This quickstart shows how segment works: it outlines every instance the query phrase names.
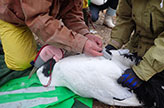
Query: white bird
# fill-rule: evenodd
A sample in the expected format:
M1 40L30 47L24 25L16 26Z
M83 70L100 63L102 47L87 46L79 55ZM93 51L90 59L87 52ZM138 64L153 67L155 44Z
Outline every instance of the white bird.
M117 83L117 79L121 76L124 71L129 68L133 65L135 64L135 57L126 49L122 49L118 50L113 50L111 51L112 55L112 59L110 60L107 59L102 56L100 57L93 57L82 54L67 57L61 60L54 65L53 71L51 77L51 81L50 86L63 86L68 88L78 95L83 96L81 97L93 98L110 105L125 106L141 106L141 104L136 97L135 93L130 92L128 88L123 87ZM49 82L50 78L50 76L46 77L42 71L44 66L43 66L37 71L37 75L40 81L43 85L45 85Z

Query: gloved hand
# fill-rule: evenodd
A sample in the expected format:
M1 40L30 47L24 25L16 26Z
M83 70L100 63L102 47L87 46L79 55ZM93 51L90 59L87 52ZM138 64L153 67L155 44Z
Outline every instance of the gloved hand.
M110 50L115 50L117 49L113 46L109 44L103 49L103 51L102 52L104 57L110 60L111 60L111 58L112 52L111 54Z
M113 46L109 44L105 47L107 50L115 50L117 49Z
M32 74L36 72L39 67L40 67L49 60L53 58L55 61L56 59L56 62L60 60L63 56L63 51L62 50L51 45L46 45L42 47L38 53L34 61L33 62L34 67L33 68L29 76L30 79L32 75Z
M132 90L140 86L143 82L139 77L138 79L138 77L133 70L134 69L129 68L131 69L124 70L126 71L122 74L122 76L116 81L124 87L127 87L131 89Z

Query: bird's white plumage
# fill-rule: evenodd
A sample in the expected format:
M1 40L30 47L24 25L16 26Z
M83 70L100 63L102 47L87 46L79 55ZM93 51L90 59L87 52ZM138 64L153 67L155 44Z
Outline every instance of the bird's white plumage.
M128 53L127 51L123 50L114 50L116 51L111 51L112 53L112 59L110 60L106 59L103 57L92 57L82 54L74 56L67 57L61 60L57 63L55 65L53 69L52 78L50 86L62 86L67 87L77 94L84 97L94 98L100 101L110 105L129 106L139 106L141 105L134 94L128 91L128 88L123 87L117 83L117 80L126 69L133 65L134 65L134 60L132 61L128 58L124 57L123 55ZM42 72L43 68L42 66L37 72L37 74L42 84L45 85L49 82L49 77L45 77ZM112 99L115 98L117 99Z

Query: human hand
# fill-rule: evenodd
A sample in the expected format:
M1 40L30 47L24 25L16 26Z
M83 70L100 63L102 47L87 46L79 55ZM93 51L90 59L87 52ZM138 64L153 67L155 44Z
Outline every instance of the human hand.
M116 81L124 87L127 87L131 89L132 90L140 86L143 82L139 77L138 79L138 77L133 70L134 69L129 68L131 69L124 70L126 71L122 74L122 76Z
M102 52L104 57L107 59L111 59L111 58L112 52L111 54L110 50L115 50L117 49L113 46L108 44L103 50Z
M93 41L101 48L103 44L101 38L95 35L91 34L86 34L88 35L84 35L90 40Z
M103 48L101 48L94 42L88 39L85 44L83 52L88 55L95 56L101 56L104 54L101 53L102 49Z

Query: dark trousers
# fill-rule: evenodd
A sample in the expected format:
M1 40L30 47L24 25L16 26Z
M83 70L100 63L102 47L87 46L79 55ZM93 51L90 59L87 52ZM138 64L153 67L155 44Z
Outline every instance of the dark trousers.
M99 12L106 9L110 7L115 10L116 10L118 4L118 0L108 0L105 4L98 6L92 3L90 4L89 8L91 13L91 17L93 22L97 21L99 17Z

